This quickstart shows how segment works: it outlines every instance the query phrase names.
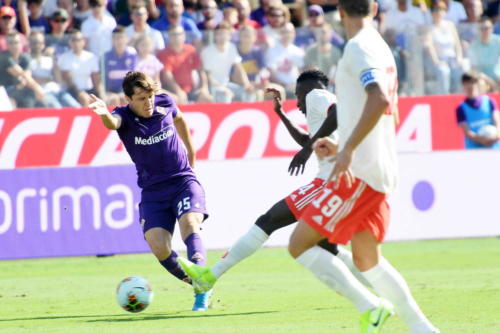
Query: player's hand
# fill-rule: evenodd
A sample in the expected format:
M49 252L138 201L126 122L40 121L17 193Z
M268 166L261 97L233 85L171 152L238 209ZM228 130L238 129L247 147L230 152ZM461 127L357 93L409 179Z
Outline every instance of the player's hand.
M90 101L89 108L91 108L93 112L100 116L101 116L105 115L110 113L104 101L100 99L96 96L94 94L90 94Z
M330 138L328 137L322 137L324 138L320 138L315 141L312 147L313 149L320 159L322 159L333 156L337 153L337 143Z
M330 160L336 162L333 170L326 182L335 181L334 189L338 189L342 181L345 181L348 188L352 186L355 180L355 178L350 167L352 163L354 152L343 149L339 154Z
M306 163L310 157L312 153L312 149L308 147L304 147L294 156L289 166L288 171L291 176L295 175L296 176L300 174L303 174L305 167Z
M271 95L273 99L273 103L274 111L278 113L283 112L282 109L282 98L281 94L277 89L271 88L267 88L266 91L267 94Z

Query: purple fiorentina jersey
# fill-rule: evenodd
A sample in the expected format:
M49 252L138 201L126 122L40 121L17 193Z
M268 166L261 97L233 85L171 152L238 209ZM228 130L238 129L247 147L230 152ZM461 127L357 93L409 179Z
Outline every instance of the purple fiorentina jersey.
M154 106L154 112L150 118L145 118L138 116L127 106L115 108L113 113L121 116L122 120L121 126L117 131L120 138L136 166L138 177L138 185L143 189L155 189L155 185L161 183L167 185L176 183L187 176L195 177L189 163L186 151L176 131L173 121L177 113L177 107L173 100L166 94L155 95Z

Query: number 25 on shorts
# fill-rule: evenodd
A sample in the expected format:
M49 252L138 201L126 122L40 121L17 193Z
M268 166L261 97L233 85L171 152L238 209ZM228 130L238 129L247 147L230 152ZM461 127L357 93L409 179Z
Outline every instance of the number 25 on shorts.
M178 216L182 215L184 211L186 211L190 209L191 208L190 197L186 197L179 201L177 206L178 210Z

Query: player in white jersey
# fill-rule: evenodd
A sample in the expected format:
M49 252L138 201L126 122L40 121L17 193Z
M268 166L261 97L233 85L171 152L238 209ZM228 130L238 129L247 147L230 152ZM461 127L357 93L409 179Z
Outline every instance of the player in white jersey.
M265 214L258 218L256 222L245 235L238 240L223 258L210 268L196 266L184 259L178 259L185 271L199 287L205 290L210 290L218 279L229 269L259 249L274 231L298 221L305 208L322 188L325 181L330 174L333 166L326 161L320 161L318 174L312 182L296 190L286 198L278 202ZM328 79L325 74L317 70L309 70L302 73L297 80L296 90L297 102L298 107L306 116L309 131L313 136L292 122L282 110L281 99L278 91L270 90L274 95L274 108L292 136L303 148L293 159L289 169L291 174L297 174L303 172L305 164L312 152L311 144L318 138L329 133L329 138L336 141L336 96L326 90ZM381 303L380 299L365 288L358 280L344 278L356 274L362 282L368 284L354 266L351 253L347 250L330 243L325 239L318 239L318 246L329 258L328 262L314 270L315 274L328 280L326 283L334 284L334 289L351 300L362 313L369 313L379 307ZM324 271L335 272L330 275L325 275Z
M395 147L395 113L397 109L397 79L395 62L388 46L374 28L372 18L378 7L373 0L339 0L340 12L348 39L343 56L338 65L336 76L338 104L337 116L339 141L337 154L337 143L329 138L323 138L314 143L314 148L318 155L323 158L335 155L335 164L329 182L306 209L291 237L289 251L298 263L309 269L321 264L325 260L323 250L315 245L325 237L333 244L347 244L350 240L355 264L379 295L388 299L413 333L439 332L421 312L404 279L387 261L381 260L380 245L384 238L389 221L389 208L385 197L394 190L397 180L397 165ZM383 314L372 316L362 316L362 332L378 332L385 315Z

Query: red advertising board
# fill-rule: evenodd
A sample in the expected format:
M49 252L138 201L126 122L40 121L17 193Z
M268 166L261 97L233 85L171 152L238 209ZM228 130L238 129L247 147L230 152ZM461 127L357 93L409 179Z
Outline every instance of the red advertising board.
M39 109L25 109L0 113L0 169L51 166L105 165L130 163L127 155L116 134L104 128L99 118L88 109L63 109L59 110ZM272 110L272 104L268 102L258 103L206 104L194 104L181 106L193 133L198 159L217 160L231 158L258 158L290 156L299 148L288 135L286 130ZM463 149L463 136L456 124L455 108L463 99L462 95L407 98L400 98L400 124L398 128L398 147L400 151L423 151ZM296 107L294 101L286 101L285 111L289 112L292 118L305 126L305 120ZM495 95L496 100L500 103L500 95Z

